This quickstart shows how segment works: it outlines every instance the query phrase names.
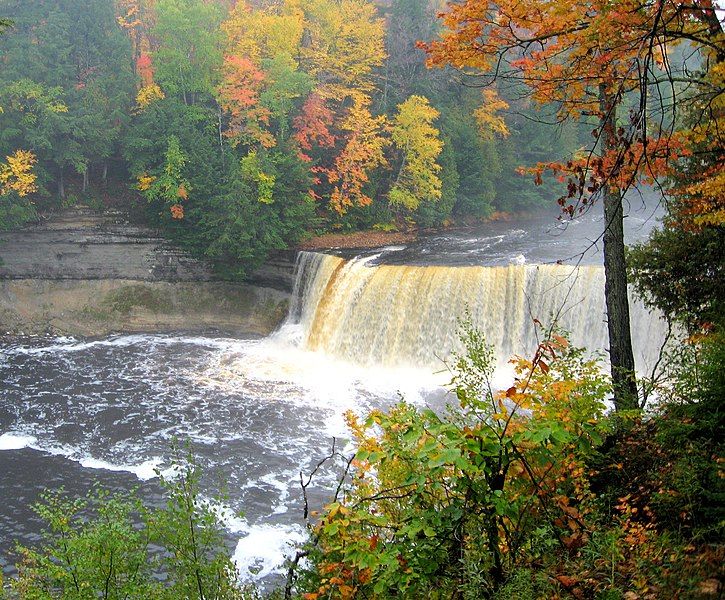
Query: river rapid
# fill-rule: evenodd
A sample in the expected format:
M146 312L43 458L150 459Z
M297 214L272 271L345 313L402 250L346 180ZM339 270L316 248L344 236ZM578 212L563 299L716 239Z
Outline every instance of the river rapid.
M351 409L361 414L373 407L389 405L401 391L409 400L420 401L435 387L434 376L406 387L406 382L416 379L404 370L379 370L378 374L301 351L282 339L236 339L159 335L130 335L92 341L38 338L16 339L4 345L0 367L4 387L0 399L0 554L4 569L9 572L14 542L37 542L40 524L28 508L43 489L63 486L72 494L84 494L95 480L116 490L139 486L141 496L151 504L160 501L155 472L170 468L172 440L189 440L205 475L203 484L210 496L221 479L230 497L224 512L230 546L244 581L269 580L281 567L292 546L304 538L300 476L328 454L335 437L340 450L345 446L344 412ZM336 470L322 470L311 487L311 502L320 507L335 482Z
M592 213L564 227L551 216L522 223L496 223L471 230L426 236L412 246L387 248L353 258L305 253L298 260L297 282L289 318L279 331L264 339L232 339L217 335L121 335L95 340L37 337L5 338L0 347L0 565L11 574L15 541L30 545L39 539L40 524L29 507L44 489L63 487L71 494L84 494L95 481L115 489L137 488L147 503L161 500L157 474L170 468L172 440L188 440L205 474L202 486L210 498L220 479L230 497L222 509L228 541L243 580L269 585L278 580L285 558L304 537L300 472L309 472L329 451L334 438L339 449L347 445L344 415L349 409L362 415L373 408L389 406L401 397L416 404L440 407L447 401L445 385L450 378L443 361L456 347L458 321L468 314L496 347L501 367L496 376L506 385L506 361L511 354L530 352L538 339L533 318L545 321L555 312L576 340L603 351L606 340L602 301L603 276L597 236L602 220ZM664 328L658 317L638 305L633 310L633 329L643 362L650 359L656 332ZM321 506L335 486L337 471L333 468L319 472L309 493L313 506ZM655 221L645 210L630 217L630 241L644 238ZM568 266L554 264L572 256ZM581 262L577 253L590 248Z

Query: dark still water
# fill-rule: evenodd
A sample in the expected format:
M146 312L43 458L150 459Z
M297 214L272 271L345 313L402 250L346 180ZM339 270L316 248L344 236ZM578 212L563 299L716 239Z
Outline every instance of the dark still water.
M158 502L159 494L155 471L169 468L172 439L189 440L206 476L204 484L211 493L220 478L226 482L231 505L223 507L230 545L244 581L269 581L282 565L292 543L303 540L302 510L299 471L307 471L330 450L333 436L345 437L344 412L349 409L363 412L372 407L389 404L402 389L410 401L422 398L417 389L430 384L403 371L357 369L296 348L285 336L276 336L262 340L239 340L210 337L132 335L87 342L66 338L31 338L4 340L0 352L0 558L5 572L11 570L14 541L36 542L40 524L29 509L44 488L65 487L71 494L84 494L96 479L108 487L126 489L138 485L146 502ZM326 499L334 481L334 472L321 473L311 499L318 505ZM405 381L417 381L406 391ZM288 326L286 336L295 336ZM232 515L243 510L243 518Z

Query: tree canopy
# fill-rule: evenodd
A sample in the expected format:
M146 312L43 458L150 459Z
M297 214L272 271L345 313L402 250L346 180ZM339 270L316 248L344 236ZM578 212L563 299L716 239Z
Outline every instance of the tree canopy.
M3 68L0 77L0 156L10 156L19 148L34 154L37 190L29 197L42 210L76 202L111 204L137 214L198 255L212 259L222 271L241 275L269 251L294 244L303 233L322 229L397 228L475 221L498 210L517 210L543 205L548 194L514 172L517 167L535 165L526 152L540 143L542 155L572 155L578 137L544 135L545 126L532 121L506 124L486 110L492 99L460 85L456 78L425 69L425 54L415 46L417 40L432 37L438 29L434 5L403 0L383 4L365 0L277 0L265 4L219 0L96 0L82 5L68 0L34 3L12 0L2 7L14 24L0 40ZM248 247L218 235L230 188L242 191L260 205L260 219L239 220L235 226ZM168 189L168 154L173 146L183 158ZM293 176L275 172L283 154ZM532 147L521 142L534 132L540 141ZM293 197L294 211L284 208ZM240 178L252 182L240 188ZM519 105L522 115L532 109Z

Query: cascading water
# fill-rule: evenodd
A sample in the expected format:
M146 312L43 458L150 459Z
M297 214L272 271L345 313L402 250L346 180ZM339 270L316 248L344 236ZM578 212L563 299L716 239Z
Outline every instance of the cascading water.
M511 259L544 263L574 253L570 238L574 232L587 244L601 232L601 221L571 223L566 236L550 236L543 223L488 224L478 231L445 232L405 248L381 249L379 256L347 260L319 253L299 253L293 302L285 325L269 338L230 339L212 335L121 335L98 340L63 338L7 338L0 346L0 567L9 574L13 568L5 560L17 539L28 544L38 539L38 521L28 507L43 488L63 486L73 494L84 495L95 478L117 489L139 485L143 499L151 505L159 502L155 468L164 471L170 466L170 439L190 440L202 469L214 479L221 473L231 493L223 514L242 579L276 583L285 558L294 552L286 542L305 539L299 491L299 471L310 472L329 451L332 438L345 439L349 434L344 415L349 409L359 414L390 407L402 395L408 402L441 409L448 400L444 386L450 379L441 362L458 345L458 321L469 311L473 324L483 330L502 364L513 354L530 355L536 343L535 317L547 325L554 313L575 343L593 349L607 348L602 267L508 264ZM651 363L664 325L639 304L632 304L633 337ZM308 490L311 507L325 504L338 481L336 468L316 472L317 490ZM502 368L495 374L495 387L510 386L510 369ZM203 482L205 495L214 483ZM243 510L244 520L233 515Z
M287 337L293 329L300 347L359 365L440 369L442 359L458 348L459 322L469 314L473 325L483 331L501 363L515 354L524 355L532 352L541 333L535 319L547 326L555 320L560 328L570 333L574 344L595 350L607 348L607 331L604 304L604 272L602 266L530 265L445 267L441 266L398 266L370 264L371 258L347 260L331 255L303 252L298 257L294 299L288 322L279 334ZM665 330L662 320L634 299L631 304L631 321L639 368L646 369L654 360Z

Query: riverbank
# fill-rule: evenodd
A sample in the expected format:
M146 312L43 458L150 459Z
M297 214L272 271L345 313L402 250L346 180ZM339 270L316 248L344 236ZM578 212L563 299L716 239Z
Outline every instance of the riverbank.
M59 334L89 337L96 337L116 333L192 331L199 332L214 330L231 335L268 335L285 319L290 299L286 293L269 288L223 282L185 282L143 281L128 279L86 280L61 280L21 279L0 281L0 334Z
M267 335L276 328L286 315L293 282L293 260L283 255L271 261L248 283L223 281L203 262L195 259L163 239L153 230L128 222L122 213L111 211L100 213L84 207L77 207L50 215L38 224L20 230L0 233L0 330L1 334L59 334L83 336L102 336L114 333L189 331L218 331L233 335Z
M534 215L530 212L523 212L515 214L501 211L496 211L487 218L478 220L473 224L459 223L432 229L418 229L407 231L387 231L369 230L334 233L330 232L309 238L300 243L297 247L298 250L316 251L336 250L340 249L351 250L365 250L394 245L408 244L417 240L421 234L433 234L445 231L464 231L486 223L499 222L510 222L520 218L527 218Z
M316 251L322 251L334 249L368 249L392 245L407 244L417 239L417 232L386 232L370 230L344 233L327 233L307 239L298 245L299 250Z

